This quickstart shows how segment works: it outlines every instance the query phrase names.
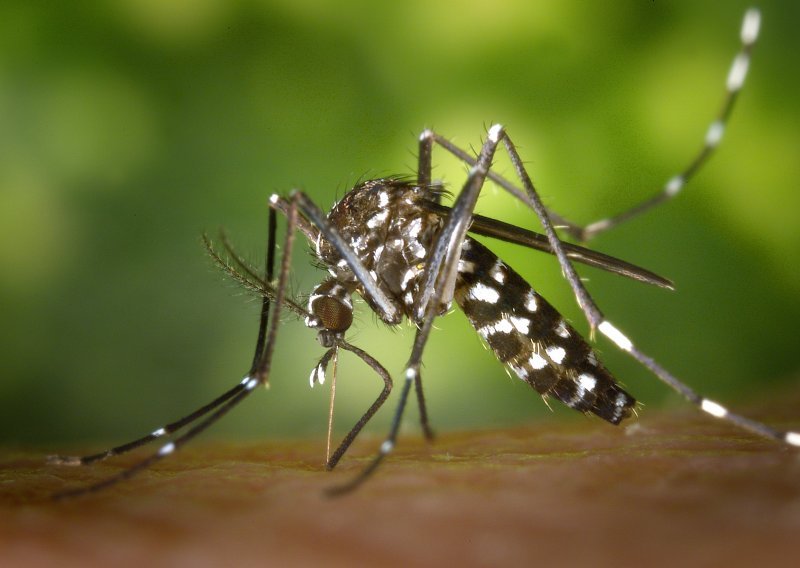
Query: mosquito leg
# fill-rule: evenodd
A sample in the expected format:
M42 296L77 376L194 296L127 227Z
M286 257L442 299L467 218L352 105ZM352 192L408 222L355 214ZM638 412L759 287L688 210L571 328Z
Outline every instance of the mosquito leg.
M548 214L551 221L576 239L584 241L592 238L676 196L691 178L694 177L715 151L722 139L727 123L746 78L749 66L752 50L758 37L760 22L760 12L756 9L750 9L745 13L740 33L741 49L734 59L726 80L726 93L716 118L708 127L703 146L682 172L670 178L655 196L614 217L596 221L584 227L567 219L548 209ZM466 163L473 165L477 162L475 158L440 135L432 132L425 131L436 144ZM525 193L512 182L497 173L490 171L487 177L522 201L526 201Z
M209 403L180 419L155 430L147 435L127 443L106 450L98 453L81 457L77 456L49 456L47 460L49 464L68 465L86 465L128 452L163 437L172 434L210 412L241 392L250 378L246 377L242 382ZM275 211L270 208L269 219L267 254L267 283L272 280L274 269L275 237ZM256 362L260 359L263 348L266 324L269 311L270 299L265 295L263 299L258 338L256 344L254 360L250 375L254 369ZM206 239L206 246L210 248L210 242Z
M417 319L430 310L430 301L435 294L433 312L437 311L436 304L450 303L462 244L467 233L478 196L488 174L491 170L491 163L498 143L503 134L501 125L494 125L490 130L479 157L451 211L447 222L433 248L433 252L426 268L426 278L417 307ZM420 419L426 436L429 440L433 438L433 433L429 426L422 384L421 374L417 371L414 376L414 382L420 413ZM425 156L428 152L422 148L433 144L436 134L427 129L420 138L420 154ZM425 162L420 159L422 168Z
M254 355L249 375L253 375L256 371L262 358L263 353L266 340L266 333L269 317L271 298L265 294L262 298L262 306L260 316L259 328ZM269 208L268 219L268 230L266 256L265 262L266 282L271 283L274 276L274 272L276 241L276 228L277 222L275 209ZM276 312L276 320L279 316Z
M433 441L435 437L435 434L430 424L423 388L422 383L421 375L417 375L414 383L419 412L420 425L426 440Z
M454 286L458 260L460 253L480 191L489 173L493 157L498 143L504 132L502 125L494 125L490 129L478 159L474 161L466 182L454 203L446 222L433 246L432 252L427 260L425 276L420 296L416 301L415 320L421 321L429 308L430 299L436 294L439 301L447 304L452 298L452 290L435 287L436 281L440 279L442 285ZM431 133L438 142L439 136ZM434 313L439 306L434 306Z
M326 465L328 470L332 470L337 464L366 424L382 406L390 394L392 387L392 380L388 372L379 362L364 351L348 343L341 341L340 347L352 352L359 357L383 379L384 383L384 388L370 407L347 434L329 459Z
M453 206L452 211L435 241L427 260L425 279L417 301L415 318L419 326L406 368L399 402L388 434L371 463L347 483L331 488L327 493L332 496L343 495L357 488L372 475L386 456L393 451L412 384L419 380L422 355L435 319L440 312L442 305L449 302L448 291L454 287L460 252L478 196L487 176L498 144L505 133L500 125L494 125L490 129L479 156Z
M354 490L358 487L371 476L383 460L394 448L399 427L408 397L411 385L415 375L408 370L406 374L406 379L403 384L403 388L398 406L394 415L389 435L381 445L379 452L373 459L368 466L363 469L359 474L349 481L343 484L332 487L325 491L328 496L340 496L348 493Z
M430 187L432 180L432 149L434 140L432 131L426 128L419 136L417 177L417 184L421 187Z
M569 283L576 297L579 306L583 311L590 325L590 330L592 335L604 319L603 315L587 291L568 258L564 245L557 236L549 215L540 198L530 178L515 147L509 137L505 134L503 141L512 163L526 191L526 195L523 201L529 205L534 211L542 224L544 231L553 252L558 259L565 277Z
M666 182L659 193L648 199L615 216L593 222L582 228L573 224L566 229L568 233L584 241L589 239L643 213L656 206L675 197L692 177L693 178L714 152L721 141L736 100L744 84L748 71L752 50L757 40L760 26L760 12L754 7L745 12L740 33L741 48L733 61L726 80L726 90L722 105L715 119L708 127L702 147L685 168Z
M178 420L155 430L149 434L140 438L95 454L84 456L64 456L56 455L48 456L47 460L48 464L73 466L80 465L87 465L128 452L168 435L172 434L187 425L192 423L237 395L246 387L247 377L243 381L206 405Z
M271 311L271 319L267 318L262 314L260 328L266 328L266 338L260 351L261 355L260 359L254 361L250 374L262 384L266 384L269 376L277 333L280 322L280 313L285 302L287 287L291 264L291 255L295 238L298 217L297 208L297 200L293 198L290 202L290 206L287 215L287 223L280 269L274 302L274 306ZM272 269L270 262L274 263L274 246L270 246L267 253L268 263L268 280ZM274 210L272 207L270 218L272 227L274 227ZM272 242L274 243L274 229L270 230ZM262 345L261 331L257 345ZM271 197L269 202L275 201Z
M420 187L427 188L431 187L432 179L432 151L434 140L434 134L431 130L427 129L419 135L418 165L417 172L418 184ZM430 425L421 377L418 374L414 383L419 411L420 423L421 427L426 439L430 441L434 439L434 433ZM431 200L437 203L441 201L441 196L439 192L432 192Z
M258 386L267 382L278 326L280 322L279 314L283 303L288 276L297 215L296 203L292 200L289 212L281 269L276 290L274 305L267 304L267 311L262 313L256 350L259 355L251 367L251 372L243 379L241 383L211 403L174 424L186 425L214 409L213 413L195 425L182 435L165 444L155 453L114 476L93 485L57 493L54 498L59 499L78 496L100 490L132 476L169 455L220 419L229 411L243 400ZM269 280L274 264L275 236L275 217L271 215L268 240L267 261L267 275ZM167 434L165 427L144 438L138 445ZM125 451L138 446L130 444L125 444Z
M563 272L573 291L580 307L588 320L592 332L596 329L617 345L623 351L628 353L664 383L683 396L691 403L707 414L727 421L739 427L759 435L795 446L800 446L800 432L777 430L762 423L731 412L717 402L699 395L647 355L635 347L630 339L608 320L604 316L591 297L567 257L563 244L556 235L551 222L523 164L521 159L509 137L505 134L503 141L516 171L528 195L526 202L535 212L543 226L551 246L559 261Z
M759 421L732 412L718 402L699 395L647 355L634 346L632 342L609 322L605 320L599 329L623 350L629 352L633 358L638 361L662 381L704 412L712 416L729 422L738 427L751 432L757 435L800 448L800 431L792 431L775 429Z
M113 476L92 485L59 492L53 495L53 499L59 500L76 497L104 489L131 477L171 454L217 421L230 410L241 402L260 383L255 379L249 379L248 383L224 404L204 420L198 423L184 434L162 446L158 451L143 460Z

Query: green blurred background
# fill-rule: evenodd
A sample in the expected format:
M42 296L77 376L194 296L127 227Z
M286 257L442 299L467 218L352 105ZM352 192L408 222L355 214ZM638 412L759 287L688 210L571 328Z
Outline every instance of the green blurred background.
M242 254L258 263L263 253L267 195L300 186L326 208L360 177L413 172L417 133L430 126L467 148L478 144L491 122L502 122L516 141L548 205L583 223L619 211L653 192L695 153L721 100L724 81L737 44L745 2L585 1L359 2L210 0L41 3L5 0L0 13L0 444L60 447L123 441L183 415L239 381L249 364L257 325L258 302L222 276L204 254L199 235L225 225ZM596 298L612 320L647 352L703 393L741 404L789 387L798 376L796 323L800 320L800 190L800 72L800 3L762 1L763 31L745 88L720 151L677 201L593 242L597 247L674 279L679 289L672 293L584 269ZM424 374L434 426L441 430L584 418L568 409L549 411L528 386L508 377L459 312L440 320L425 356ZM220 439L323 436L327 422L328 387L308 389L308 373L322 352L312 332L287 315L269 391L256 393L208 435ZM512 246L491 245L584 331L586 327L553 259ZM388 331L363 309L351 338L399 376L413 335L410 326ZM345 356L338 385L337 430L346 430L380 391L380 380ZM683 402L606 341L598 341L603 358L647 409ZM481 212L535 228L531 213L491 188L478 205ZM302 246L294 259L293 291L308 292L321 277ZM465 168L439 152L434 174L457 189ZM392 400L369 430L381 434L394 405ZM405 432L417 433L413 409Z

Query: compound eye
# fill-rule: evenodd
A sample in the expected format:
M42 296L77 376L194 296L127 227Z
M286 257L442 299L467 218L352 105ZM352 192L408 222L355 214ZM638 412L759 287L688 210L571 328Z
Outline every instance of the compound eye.
M319 296L312 301L310 308L312 314L318 318L321 323L321 328L336 333L344 333L351 326L353 319L352 309L341 300L330 296Z
M306 319L306 325L321 331L328 331L335 335L342 334L349 329L353 320L352 290L339 282L334 278L328 278L317 286L309 298L308 305L309 315Z

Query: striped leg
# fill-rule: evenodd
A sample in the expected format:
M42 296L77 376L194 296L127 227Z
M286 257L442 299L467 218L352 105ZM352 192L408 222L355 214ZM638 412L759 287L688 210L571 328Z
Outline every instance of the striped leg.
M574 293L578 303L586 317L592 331L596 329L648 369L659 379L703 411L715 417L727 420L737 426L759 435L795 446L800 446L800 432L777 430L762 423L729 411L723 406L698 394L643 352L636 348L631 340L604 316L587 291L567 256L564 246L556 235L553 225L511 140L505 134L503 141L527 195L525 201L535 212L543 226L549 242Z
M327 493L332 496L340 496L357 488L373 474L385 457L393 451L411 388L422 380L420 370L423 352L428 340L434 321L453 297L461 251L477 199L489 171L497 147L505 132L500 125L494 125L490 129L477 160L471 169L464 185L454 204L451 212L433 244L432 251L428 254L423 284L415 300L414 319L418 326L410 356L406 365L400 399L388 434L371 463L347 483L331 488Z
M571 236L582 241L588 240L675 197L683 188L690 179L694 177L715 151L723 137L726 126L736 101L745 81L749 67L752 50L757 40L760 26L760 12L754 8L745 12L740 33L741 49L734 59L726 80L726 91L721 108L716 118L708 127L702 148L682 171L668 180L656 195L622 213L610 218L602 219L583 226L573 222L550 210L547 212L554 224ZM423 163L423 145L428 144L427 163L430 164L430 144L435 143L466 163L473 165L477 162L475 158L446 139L427 129L421 136L420 149L420 164ZM521 200L526 201L525 192L512 182L496 172L490 172L487 177ZM431 181L428 173L427 180Z
M675 197L692 177L702 168L721 142L734 105L743 86L748 72L752 50L757 40L760 26L760 12L753 7L745 13L740 33L741 49L732 62L726 81L726 89L722 105L715 119L708 127L703 144L699 152L683 170L668 180L657 194L651 198L613 217L599 220L582 227L551 214L551 218L559 225L564 225L564 230L574 237L584 241L588 240Z
M71 465L83 465L134 449L194 423L193 427L160 447L156 452L113 476L92 485L58 492L52 498L59 499L71 498L101 490L133 476L173 453L215 423L248 396L257 386L266 384L269 377L277 332L280 321L279 314L283 306L288 278L297 216L297 204L293 201L290 208L278 283L273 302L271 297L264 296L258 336L253 363L249 372L239 384L215 400L180 420L158 429L149 435L107 451L83 458L63 457L50 458L52 463ZM274 264L275 236L275 218L273 210L270 215L270 223L267 252L267 282L272 279Z

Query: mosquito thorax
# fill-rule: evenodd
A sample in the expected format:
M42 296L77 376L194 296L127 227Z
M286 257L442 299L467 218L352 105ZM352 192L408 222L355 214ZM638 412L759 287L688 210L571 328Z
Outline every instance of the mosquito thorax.
M375 280L377 285L396 309L394 317L390 317L376 306L369 295L361 294L363 288L349 269L348 263L330 243L321 238L317 244L317 256L328 267L331 274L342 284L353 282L357 284L355 288L384 322L390 325L400 324L403 315L414 319L414 304L421 287L430 248L443 223L441 216L424 210L422 203L433 198L442 191L440 187L421 187L407 180L395 178L382 178L361 182L350 191L329 211L328 220Z

